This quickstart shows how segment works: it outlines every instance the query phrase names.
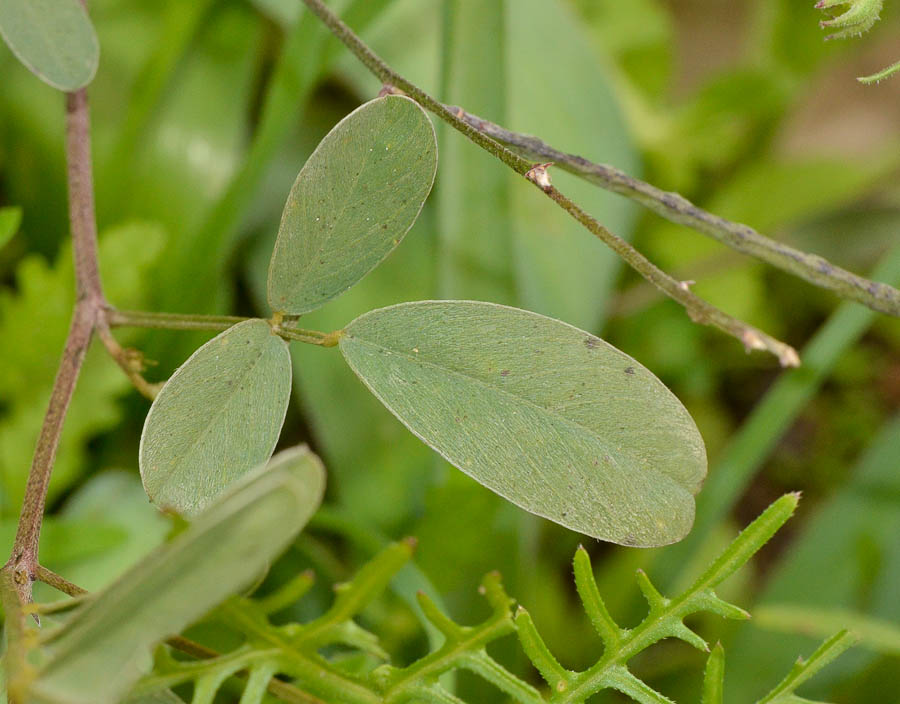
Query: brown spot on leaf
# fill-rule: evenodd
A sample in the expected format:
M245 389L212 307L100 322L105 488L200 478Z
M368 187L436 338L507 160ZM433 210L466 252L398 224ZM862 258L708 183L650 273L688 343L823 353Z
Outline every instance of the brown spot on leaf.
M629 375L634 375L635 371L633 367L628 367L624 369L624 372Z
M505 377L509 375L510 371L511 370L505 369L503 370L501 370L500 375L503 377Z

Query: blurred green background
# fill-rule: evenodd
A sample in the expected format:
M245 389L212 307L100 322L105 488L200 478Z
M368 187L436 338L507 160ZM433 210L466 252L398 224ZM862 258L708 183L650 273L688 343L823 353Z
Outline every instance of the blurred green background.
M785 374L763 354L747 355L736 341L693 323L526 183L447 127L439 124L440 156L436 186L416 226L393 256L353 290L304 319L305 327L334 330L368 309L405 300L470 297L518 305L593 330L655 372L689 408L707 442L711 475L698 500L698 526L684 544L654 551L588 544L609 610L624 626L636 623L644 609L632 577L639 566L670 594L774 498L791 489L805 492L799 515L722 593L758 616L738 625L712 618L693 624L706 639L726 646L726 696L738 702L758 697L841 623L861 630L863 642L801 691L806 696L851 703L900 701L900 321L869 313L556 170L553 182L606 224L711 302L800 348L808 345L804 368ZM900 78L865 88L854 81L898 59L898 3L887 3L880 24L863 39L825 43L812 2L769 0L741 4L701 0L348 0L330 3L399 72L449 103L684 195L710 210L859 272L900 284ZM108 297L117 307L176 312L264 314L265 273L285 197L304 159L337 120L379 91L378 83L293 0L91 1L103 53L91 94L102 274ZM564 666L585 668L601 653L572 585L570 559L583 537L517 510L437 458L369 395L334 351L293 344L295 391L281 443L309 442L330 470L326 508L268 576L273 585L310 565L320 574L320 588L286 615L304 619L329 602L329 583L344 579L386 539L418 536L417 565L458 621L473 622L487 613L476 588L485 571L500 568L510 593L526 606ZM0 539L11 545L30 459L67 329L74 295L66 209L62 95L37 81L3 48L0 62ZM165 537L170 524L147 503L137 472L137 445L148 404L95 344L81 375L60 446L42 542L44 564L90 590L105 584ZM634 660L635 672L677 702L698 700L703 655L682 643L662 642ZM400 663L424 653L427 640L398 593L370 608L365 617ZM164 380L206 337L185 332L122 330L116 336L157 362L147 377ZM463 673L457 691L470 701L500 701L500 694ZM511 638L496 657L535 682Z

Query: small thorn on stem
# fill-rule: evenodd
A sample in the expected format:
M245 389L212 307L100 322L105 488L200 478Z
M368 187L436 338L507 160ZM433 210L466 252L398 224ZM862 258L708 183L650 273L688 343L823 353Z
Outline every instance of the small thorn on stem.
M542 190L547 191L553 187L547 169L554 164L551 162L545 163L537 164L527 171L525 175L526 178L539 186Z
M678 288L684 291L689 291L689 287L696 284L696 280L685 280L678 282Z

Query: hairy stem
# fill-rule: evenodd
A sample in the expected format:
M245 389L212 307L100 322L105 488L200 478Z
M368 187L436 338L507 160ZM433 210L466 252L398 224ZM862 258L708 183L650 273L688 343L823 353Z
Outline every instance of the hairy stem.
M219 316L215 315L159 313L140 311L121 311L108 307L105 318L110 327L122 327L127 326L162 329L223 331L238 323L253 319L237 316ZM297 316L280 316L276 315L269 321L276 333L286 339L327 347L334 347L339 341L342 331L328 333L296 327L294 323Z
M166 313L139 311L124 311L111 308L107 308L105 316L107 322L110 327L135 327L159 329L184 330L204 330L220 332L226 330L236 324L251 319L246 317L236 316Z
M16 574L4 568L0 574L0 603L4 616L4 630L6 642L5 663L6 670L5 687L9 704L24 704L27 696L25 689L27 680L26 643L26 622Z
M98 310L86 299L77 304L46 414L42 425L27 482L13 550L5 568L14 571L16 584L23 603L31 602L31 587L38 563L38 546L47 492L65 417L85 355L90 342Z
M32 585L38 565L38 546L48 487L65 417L92 334L106 305L99 274L92 168L89 108L86 91L82 89L66 95L66 147L70 226L72 239L77 299L69 332L40 433L26 485L23 503L12 553L4 569L13 572L15 585L24 604L31 601Z
M687 226L718 241L735 250L754 257L845 298L859 302L874 310L894 316L900 316L900 290L884 283L872 281L836 266L820 256L802 251L763 235L747 225L733 222L704 210L677 193L664 191L609 165L594 163L580 156L560 151L536 137L513 132L454 106L445 106L467 124L529 159L549 162L604 189L631 199L671 222Z
M535 165L462 119L460 109L455 112L394 71L363 42L359 37L319 0L303 0L307 7L320 18L337 38L341 40L368 69L386 85L400 89L479 146L493 155L519 174L527 178L591 232L617 253L623 260L666 294L684 306L692 319L699 323L715 326L739 339L747 349L764 349L777 356L782 366L798 366L799 358L794 349L714 307L691 293L684 282L679 282L654 265L632 246L605 228L595 219L550 185L546 172L547 164Z
M66 141L67 175L70 224L78 300L89 299L97 309L103 302L103 294L99 271L92 166L89 107L86 89L66 95Z

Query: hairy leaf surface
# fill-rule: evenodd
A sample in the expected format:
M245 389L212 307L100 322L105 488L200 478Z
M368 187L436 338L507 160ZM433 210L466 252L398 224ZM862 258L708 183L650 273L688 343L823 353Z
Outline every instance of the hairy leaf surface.
M33 693L42 701L100 704L116 702L151 664L150 649L165 637L177 633L228 596L251 582L302 528L320 503L326 478L320 460L303 446L280 453L264 470L253 473L216 501L187 531L154 552L76 612L70 620L49 637L45 647L49 657L33 684Z
M91 21L79 0L3 0L0 4L0 34L17 58L31 71L49 85L64 91L74 91L88 84L96 74L99 58L99 43Z
M452 463L489 488L527 510L585 534L626 545L647 546L667 544L683 538L692 524L695 494L707 472L704 444L688 412L667 388L643 366L597 337L564 323L537 314L494 304L462 301L425 301L398 305L366 313L348 326L339 346L348 362L373 393L413 432Z
M223 488L255 466L267 460L274 450L285 416L291 387L291 366L286 342L272 332L268 322L257 319L239 323L202 346L174 373L155 399L145 422L140 449L140 470L145 489L154 504L188 514L194 514L206 507Z
M313 310L352 286L383 260L397 245L415 221L433 184L437 161L434 127L422 109L412 100L399 96L385 96L366 103L339 122L318 146L299 173L287 200L269 269L268 298L271 309L297 315Z

